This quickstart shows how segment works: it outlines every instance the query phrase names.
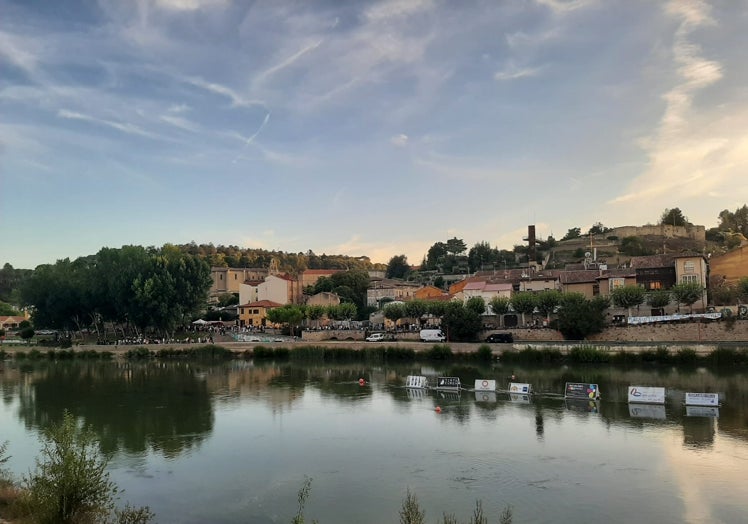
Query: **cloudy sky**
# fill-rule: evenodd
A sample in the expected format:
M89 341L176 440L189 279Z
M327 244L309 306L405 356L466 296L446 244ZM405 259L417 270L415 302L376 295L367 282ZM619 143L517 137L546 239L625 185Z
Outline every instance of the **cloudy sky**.
M370 257L380 263L401 252L417 264L432 243L457 236L470 246L481 240L509 250L534 222L540 235L562 237L570 227L587 228L598 220L607 226L655 224L665 208L679 207L692 222L713 227L722 208L734 210L748 201L748 31L748 3L743 1L561 0L393 0L381 1L297 0L70 0L62 1L0 0L0 262L26 267L95 253L102 247L196 242Z

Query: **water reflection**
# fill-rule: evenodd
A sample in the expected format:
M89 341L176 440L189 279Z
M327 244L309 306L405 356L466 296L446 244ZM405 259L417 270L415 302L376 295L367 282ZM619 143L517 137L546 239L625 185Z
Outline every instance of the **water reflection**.
M98 434L103 452L110 454L121 450L137 454L151 449L168 457L173 457L202 442L213 428L213 414L207 385L190 365L173 365L167 366L121 363L40 363L36 366L19 368L15 374L10 370L6 371L2 384L4 396L8 390L16 392L18 400L18 415L28 429L38 429L60 421L65 410L79 417Z

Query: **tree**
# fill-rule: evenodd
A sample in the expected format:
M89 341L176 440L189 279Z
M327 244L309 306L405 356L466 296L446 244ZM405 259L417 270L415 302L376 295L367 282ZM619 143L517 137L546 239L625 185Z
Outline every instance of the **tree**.
M444 314L442 318L442 326L445 330L450 341L470 341L475 339L482 326L480 315L474 311L464 306L458 302L450 302L447 306Z
M581 237L581 228L577 227L574 227L569 229L566 234L561 240L563 241L567 240L576 239Z
M652 251L645 245L642 238L634 236L626 237L621 240L620 247L620 252L629 256L640 256L651 255Z
M520 292L513 295L510 300L511 307L517 312L521 313L522 323L524 326L525 322L525 314L531 314L534 310L536 306L536 297L533 292L526 291Z
M683 304L689 306L689 312L692 312L692 305L696 302L703 298L704 289L699 283L681 283L673 286L670 291L671 291L673 297L678 304Z
M319 321L324 315L326 310L324 306L320 305L308 305L306 308L306 316L310 321L314 321L317 328L319 324L318 320Z
M597 222L591 226L588 232L589 236L590 235L604 234L610 231L610 228L605 227L601 222Z
M426 259L426 269L431 270L437 270L443 263L445 258L448 253L446 244L442 242L436 242L429 248Z
M659 289L661 290L655 290L648 293L646 299L647 303L654 309L662 309L669 305L671 298L671 294L669 290Z
M497 296L492 298L489 302L489 306L493 313L499 317L500 321L500 325L503 326L504 315L509 311L510 299L506 297L501 296Z
M748 277L742 277L737 283L737 291L740 298L743 302L748 302Z
M580 293L565 293L561 301L556 323L559 330L566 340L585 340L589 335L601 332L604 327L605 318L604 313L607 301L601 300L589 300Z
M411 300L404 303L404 309L405 317L413 318L420 325L422 317L427 314L428 310L427 304L421 300Z
M218 307L225 307L233 305L239 305L239 295L234 293L224 293L218 296Z
M660 218L659 224L662 225L683 226L690 225L690 223L686 217L685 217L680 209L676 207L672 209L665 209L662 214Z
M732 213L726 209L720 212L718 217L719 221L718 230L726 232L739 233L748 238L748 205L744 205L741 207L736 209L734 213Z
M490 268L494 266L498 258L499 253L497 249L491 247L489 243L485 242L478 242L468 251L468 263L470 272L475 272L482 269L485 265Z
M465 305L466 309L470 310L474 312L478 315L482 315L486 310L486 306L485 301L482 297L476 296L478 297L471 297L466 301Z
M436 288L442 289L444 288L445 282L444 278L440 275L434 279L433 284Z
M561 292L557 290L544 290L536 294L536 306L540 312L545 316L546 320L549 320L550 314L554 312L561 300Z
M410 266L408 263L406 255L403 254L394 256L390 259L387 266L386 275L387 278L397 278L404 279L410 271Z
M21 313L11 306L11 305L4 302L0 301L0 316L19 316Z
M459 255L465 252L467 248L467 246L463 240L455 237L446 241L446 251L451 254L455 256Z
M612 301L617 307L626 308L628 316L631 316L631 307L638 307L645 301L646 295L645 289L637 285L630 285L616 288L611 292L611 297Z
M398 320L405 317L405 311L404 307L402 303L390 303L384 307L383 311L385 318L391 320L396 325Z
M23 328L18 332L18 336L24 340L28 343L30 343L30 340L34 337L35 333L35 331L32 327L28 326Z

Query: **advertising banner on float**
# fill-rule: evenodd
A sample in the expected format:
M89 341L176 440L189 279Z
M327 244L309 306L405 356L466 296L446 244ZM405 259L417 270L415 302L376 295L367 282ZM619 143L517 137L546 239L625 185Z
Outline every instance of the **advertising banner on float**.
M565 400L565 405L567 410L576 412L585 413L589 413L596 414L600 412L600 406L598 402L594 400L574 399L569 398Z
M665 387L652 387L630 386L628 388L628 403L635 403L660 404L665 404Z
M528 394L532 392L531 384L527 383L517 383L511 382L509 385L509 393L517 393Z
M698 417L719 418L719 408L715 407L703 406L686 406L686 416L691 417Z
M475 391L475 398L476 402L488 402L495 403L497 400L497 394L493 391Z
M645 418L661 420L666 420L666 411L664 405L648 404L635 404L629 404L629 413L632 418Z
M415 376L409 375L406 379L405 388L417 388L424 389L428 387L428 382L426 376Z
M584 399L595 400L600 398L600 391L597 384L575 383L567 382L565 386L565 398L570 399Z
M496 391L496 380L476 379L475 381L475 385L474 389L477 391Z
M461 385L459 377L437 377L437 389L460 389Z
M719 406L719 395L716 393L697 393L685 392L685 404L688 406L702 406L715 407Z

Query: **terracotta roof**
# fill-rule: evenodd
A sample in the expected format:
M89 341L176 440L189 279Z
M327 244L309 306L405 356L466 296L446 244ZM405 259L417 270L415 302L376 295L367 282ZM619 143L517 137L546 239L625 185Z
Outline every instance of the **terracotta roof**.
M282 304L267 300L258 301L238 306L241 307L257 307L272 308L281 307Z
M484 287L484 291L511 291L513 287L512 284L506 283L486 283L488 284Z
M250 280L248 279L243 282L244 284L252 286L258 286L258 285L263 283L265 281L261 280Z
M595 282L600 275L600 270L579 270L577 271L561 271L560 280L562 284L569 284L591 282Z

